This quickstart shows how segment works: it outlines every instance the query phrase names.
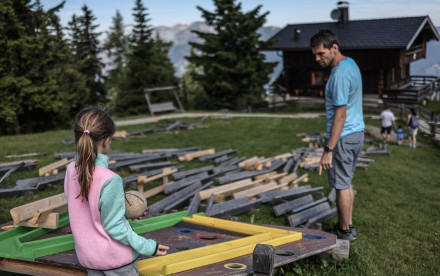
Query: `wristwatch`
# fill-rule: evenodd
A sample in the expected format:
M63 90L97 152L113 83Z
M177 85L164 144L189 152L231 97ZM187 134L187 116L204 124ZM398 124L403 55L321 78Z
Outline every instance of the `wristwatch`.
M333 152L333 149L328 147L327 144L324 148L324 151L329 152Z

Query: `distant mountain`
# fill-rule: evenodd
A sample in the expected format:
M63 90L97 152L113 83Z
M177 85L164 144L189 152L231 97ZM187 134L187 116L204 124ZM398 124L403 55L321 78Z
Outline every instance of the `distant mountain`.
M189 42L203 42L199 37L191 31L194 30L204 32L209 32L213 33L215 30L204 22L197 21L190 24L179 24L171 27L161 26L154 28L154 36L158 33L162 40L169 42L174 42L170 50L169 55L171 61L174 65L176 71L176 75L179 77L185 73L187 64L188 63L184 57L189 55L190 51L190 47ZM266 61L273 62L279 62L272 75L277 77L282 67L282 58L272 51L265 52L266 57ZM266 40L270 38L282 28L276 27L263 27L257 31L261 34L262 39Z
M415 61L411 63L410 70L411 75L427 75L440 76L440 41L431 41L427 43L427 54L425 59ZM438 32L440 33L440 27L437 27Z

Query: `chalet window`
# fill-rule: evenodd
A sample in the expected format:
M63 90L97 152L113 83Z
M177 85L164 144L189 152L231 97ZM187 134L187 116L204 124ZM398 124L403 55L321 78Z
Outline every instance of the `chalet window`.
M322 86L324 85L323 76L323 72L311 72L311 86Z

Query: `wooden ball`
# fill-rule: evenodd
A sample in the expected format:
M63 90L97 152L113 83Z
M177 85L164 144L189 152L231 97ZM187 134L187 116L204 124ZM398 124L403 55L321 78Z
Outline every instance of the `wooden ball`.
M143 193L136 191L127 191L125 194L125 217L128 219L136 219L144 215L144 213L147 209L147 201Z

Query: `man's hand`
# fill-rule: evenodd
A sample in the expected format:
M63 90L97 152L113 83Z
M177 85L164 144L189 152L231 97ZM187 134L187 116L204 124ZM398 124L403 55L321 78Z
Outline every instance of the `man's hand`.
M158 248L156 254L153 256L162 256L167 254L167 250L170 248L168 246L160 245L159 243Z
M331 168L332 168L332 152L328 152L324 151L320 161L319 171L319 175L323 174L322 173L322 169L327 170Z

